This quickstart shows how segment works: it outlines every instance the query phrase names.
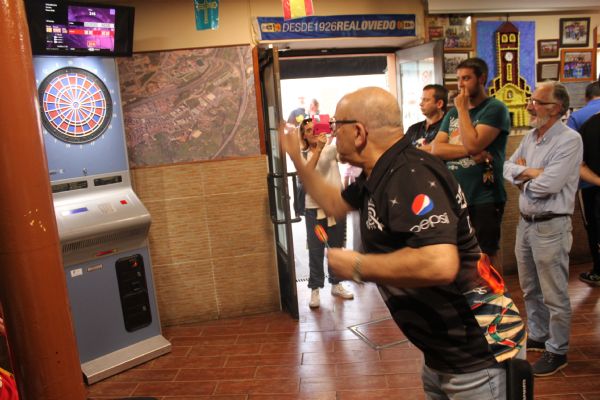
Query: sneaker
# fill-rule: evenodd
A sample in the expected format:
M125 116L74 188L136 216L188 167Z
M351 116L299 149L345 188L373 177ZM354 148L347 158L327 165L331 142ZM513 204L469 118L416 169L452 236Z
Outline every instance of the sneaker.
M526 344L526 349L529 353L529 351L534 352L544 352L545 350L545 343L528 338Z
M587 283L594 286L600 286L600 275L592 272L585 272L580 274L579 279L583 282Z
M312 308L318 308L320 305L320 299L319 290L317 287L316 289L312 289L310 302L309 303L309 307Z
M349 291L340 283L332 285L331 292L332 296L338 296L344 299L353 299L354 297L353 293Z
M533 364L532 368L534 376L548 376L553 374L560 370L568 365L567 360L567 355L561 355L557 354L547 351L545 351L540 359Z

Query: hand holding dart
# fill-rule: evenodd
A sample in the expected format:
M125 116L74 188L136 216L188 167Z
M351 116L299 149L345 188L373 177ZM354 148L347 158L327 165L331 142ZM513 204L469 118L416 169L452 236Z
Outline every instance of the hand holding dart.
M324 243L327 248L329 248L330 247L328 243L328 236L325 230L322 225L317 224L314 229L314 231L319 240Z

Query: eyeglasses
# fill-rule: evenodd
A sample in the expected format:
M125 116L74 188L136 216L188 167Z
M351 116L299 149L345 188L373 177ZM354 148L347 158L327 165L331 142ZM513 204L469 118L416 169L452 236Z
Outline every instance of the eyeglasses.
M329 122L330 127L333 133L334 132L342 125L345 124L356 123L360 121L355 120L336 120L335 118L331 118Z
M546 102L536 99L530 98L529 100L528 98L527 104L531 104L534 106L538 106L555 105L559 103L554 102Z

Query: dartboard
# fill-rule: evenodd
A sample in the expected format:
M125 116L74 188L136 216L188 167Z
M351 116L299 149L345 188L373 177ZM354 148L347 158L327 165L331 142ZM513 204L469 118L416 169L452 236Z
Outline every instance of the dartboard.
M64 142L76 144L90 142L101 136L110 124L112 113L112 101L108 89L99 77L84 69L69 67L57 70L46 77L41 83L38 91L39 95L43 125L52 135Z

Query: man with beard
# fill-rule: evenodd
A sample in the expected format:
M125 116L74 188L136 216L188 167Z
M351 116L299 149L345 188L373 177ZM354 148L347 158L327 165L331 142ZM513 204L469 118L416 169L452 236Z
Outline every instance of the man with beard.
M346 95L339 101L331 124L340 160L363 169L363 173L342 192L303 162L296 134L280 132L281 145L289 154L307 191L326 214L341 218L353 209L359 210L364 253L337 248L328 249L328 264L334 275L342 279L375 282L393 318L409 340L424 353L423 384L428 399L506 399L506 380L505 361L524 356L526 337L522 320L501 278L491 267L487 256L482 255L469 223L464 195L451 173L439 159L413 147L403 133L402 114L395 97L383 89L368 87Z
M422 113L427 119L410 126L406 132L406 135L411 142L413 146L429 151L428 145L434 140L438 132L446 110L448 94L448 90L440 84L431 84L425 86L422 93L421 100L419 105Z
M487 63L479 58L470 58L461 62L457 67L457 76L459 93L454 100L455 108L449 110L443 120L439 132L428 151L443 159L461 186L466 196L471 221L481 249L490 256L493 265L502 273L500 258L497 254L500 246L501 223L506 199L506 194L503 183L502 174L507 138L510 128L510 119L507 107L497 99L488 97L485 89L488 73Z
M524 137L516 151L504 165L504 177L520 189L519 206L521 216L517 228L515 251L518 267L518 272L526 309L528 330L527 350L543 352L542 357L532 366L535 376L545 376L553 374L567 365L571 318L571 310L568 289L569 265L569 253L572 243L572 229L571 216L574 210L575 194L578 188L579 170L583 155L583 147L580 135L560 121L569 106L569 97L566 88L558 82L544 82L537 87L526 107L531 116L530 124L534 129Z

